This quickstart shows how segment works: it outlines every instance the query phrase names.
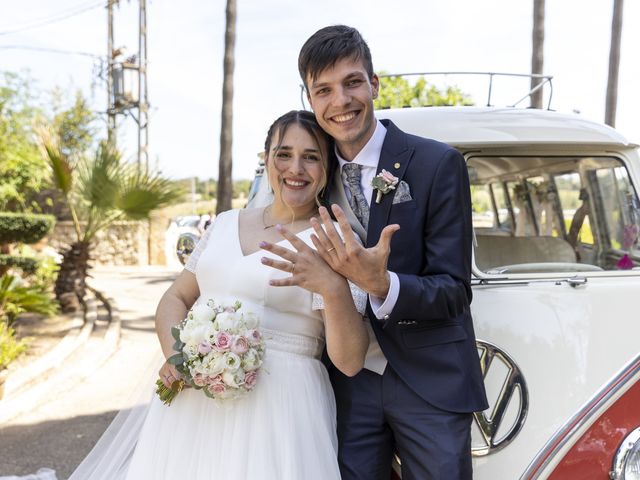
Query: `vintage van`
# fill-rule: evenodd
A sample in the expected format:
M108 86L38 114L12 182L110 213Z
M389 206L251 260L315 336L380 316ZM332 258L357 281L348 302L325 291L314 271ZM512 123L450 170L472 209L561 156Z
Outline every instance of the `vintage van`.
M471 183L474 235L472 311L490 408L475 414L473 433L474 478L481 480L549 479L640 479L640 200L640 159L637 147L612 128L575 116L545 110L484 107L428 107L377 111L378 118L388 118L406 132L443 141L457 148L465 156Z

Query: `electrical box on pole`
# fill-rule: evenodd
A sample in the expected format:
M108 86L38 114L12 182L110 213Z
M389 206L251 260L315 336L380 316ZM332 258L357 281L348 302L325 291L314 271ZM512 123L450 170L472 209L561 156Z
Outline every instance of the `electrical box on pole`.
M119 5L119 0L108 0L108 73L107 77L108 97L108 138L112 141L116 140L117 120L117 115L130 116L137 124L137 158L138 168L148 170L149 166L149 154L148 150L149 140L148 130L149 124L148 114L149 110L147 79L147 15L146 0L139 0L138 53L128 57L124 58L124 47L114 48L114 25L113 6Z

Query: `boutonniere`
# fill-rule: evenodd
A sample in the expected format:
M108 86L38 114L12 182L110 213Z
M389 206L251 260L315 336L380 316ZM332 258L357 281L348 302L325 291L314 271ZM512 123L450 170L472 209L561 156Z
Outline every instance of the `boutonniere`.
M384 169L372 179L371 185L376 192L376 203L380 203L383 194L386 194L395 189L395 188L399 181L399 179L389 172Z

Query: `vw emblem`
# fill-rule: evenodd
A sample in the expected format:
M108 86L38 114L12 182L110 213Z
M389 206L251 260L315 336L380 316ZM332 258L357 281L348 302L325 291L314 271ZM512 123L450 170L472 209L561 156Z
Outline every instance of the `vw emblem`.
M528 411L528 393L524 377L514 360L504 351L492 344L481 340L477 340L477 346L480 358L481 368L490 404L488 409L483 412L474 412L474 422L481 435L474 435L472 447L472 456L485 456L500 450L505 447L515 438L522 428Z

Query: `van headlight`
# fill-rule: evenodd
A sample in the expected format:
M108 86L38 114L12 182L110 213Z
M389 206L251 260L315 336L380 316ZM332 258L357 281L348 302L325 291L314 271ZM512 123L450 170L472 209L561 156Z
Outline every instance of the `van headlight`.
M613 467L610 477L613 480L640 480L640 426L626 436L621 443L614 458Z

